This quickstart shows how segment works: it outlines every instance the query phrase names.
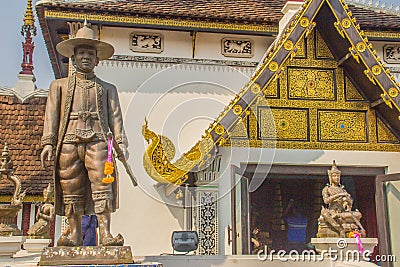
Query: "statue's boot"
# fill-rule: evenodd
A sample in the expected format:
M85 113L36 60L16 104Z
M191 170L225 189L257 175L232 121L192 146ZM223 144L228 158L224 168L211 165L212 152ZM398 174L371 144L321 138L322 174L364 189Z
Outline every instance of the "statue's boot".
M120 234L114 237L112 235L110 232L110 224L111 216L109 212L105 212L101 214L98 214L99 228L99 233L100 245L105 246L123 246L124 242L124 237Z
M70 233L65 235L61 235L61 236L57 242L57 246L67 246L71 247L76 246L82 246L83 244L82 234L81 217L80 215L72 215L68 217L68 220L70 229Z

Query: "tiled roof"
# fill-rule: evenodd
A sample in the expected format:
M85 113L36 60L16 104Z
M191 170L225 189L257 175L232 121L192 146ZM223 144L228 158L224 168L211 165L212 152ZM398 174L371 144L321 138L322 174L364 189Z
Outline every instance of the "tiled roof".
M362 26L363 29L385 29L400 30L400 14L397 15L392 13L387 13L383 10L378 8L374 10L369 7L353 6L349 5L350 8L356 18L358 23Z
M235 22L248 24L277 25L282 16L281 10L287 0L238 0L234 1L220 0L123 0L83 1L74 1L68 2L56 0L51 2L40 4L46 7L52 8L58 8L64 10L76 10L102 12L106 12L110 14L129 14L133 16L148 17L155 17L198 20L202 21ZM382 9L378 9L374 10L367 7L355 6L349 3L351 10L361 25L363 29L400 30L400 16L393 13L387 13Z
M260 24L275 24L282 16L281 10L286 0L263 1L245 0L226 1L228 0L138 0L130 1L126 0L92 1L66 2L57 0L43 5L46 6L50 5L63 9L73 9L99 11L113 13L129 13L136 16L143 16L172 18L202 20L211 21L231 21L246 22Z
M15 173L20 179L22 183L22 190L29 187L27 195L42 195L43 190L52 179L52 172L43 170L40 165L40 154L41 150L40 143L40 139L42 135L46 98L40 97L35 97L28 100L23 103L15 96L0 95L0 123L1 127L0 134L0 152L2 151L5 141L9 143L10 156L13 161L14 167L16 169ZM12 195L14 191L13 185L4 178L0 184L0 195Z

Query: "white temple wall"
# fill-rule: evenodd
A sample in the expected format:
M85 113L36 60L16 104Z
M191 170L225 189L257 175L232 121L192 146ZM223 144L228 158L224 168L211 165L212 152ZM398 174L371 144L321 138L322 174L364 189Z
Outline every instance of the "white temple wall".
M104 26L101 30L101 40L111 43L115 48L115 55L123 55L163 57L184 58L192 58L192 37L188 31L176 31L160 30L137 28L130 28L110 27ZM261 58L266 50L273 41L273 37L249 35L229 34L198 32L197 31L195 41L195 49L194 58L221 60L238 60L243 61L258 62ZM134 52L130 50L129 44L130 40L130 34L134 32L137 33L147 33L160 34L163 36L164 50L160 53ZM248 58L240 57L227 57L221 54L221 40L224 38L243 39L244 38L253 40L254 50L253 56Z
M357 151L312 150L271 149L245 148L221 148L220 153L223 159L220 173L219 186L220 201L218 205L220 242L219 245L220 254L231 254L231 246L227 246L226 241L226 229L228 225L232 226L231 221L231 194L229 193L231 189L231 171L230 166L233 165L240 167L240 163L281 164L296 164L300 165L319 164L323 164L330 165L334 159L339 166L344 165L370 167L385 167L387 174L400 172L400 154L395 152ZM393 216L398 219L398 211ZM392 201L400 201L398 197ZM399 207L398 202L396 207Z
M142 158L148 145L145 141L141 133L144 118L147 117L150 129L157 133L162 134L170 138L175 145L176 151L176 157L173 162L196 143L212 121L223 110L225 106L249 79L240 69L226 66L198 65L188 65L144 63L120 64L114 61L105 61L98 66L96 72L99 77L116 85L119 91L119 96L124 118L125 129L129 140L130 164L139 183L139 187L133 187L121 164L118 164L120 176L120 208L113 216L112 229L113 233L123 233L127 244L131 246L135 255L155 255L172 252L170 241L172 232L176 230L182 230L184 226L184 214L182 208L176 206L177 202L173 194L168 200L164 196L163 188L154 188L155 183L144 170Z

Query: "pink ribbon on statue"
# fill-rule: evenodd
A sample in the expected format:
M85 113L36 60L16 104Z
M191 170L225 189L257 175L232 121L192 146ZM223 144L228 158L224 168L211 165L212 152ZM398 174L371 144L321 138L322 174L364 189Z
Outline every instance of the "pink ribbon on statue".
M354 233L354 238L356 239L357 247L358 245L358 250L360 253L364 253L364 248L362 243L360 234L357 232Z
M108 139L108 151L107 162L112 162L112 150L113 140L113 136L110 136L106 139Z

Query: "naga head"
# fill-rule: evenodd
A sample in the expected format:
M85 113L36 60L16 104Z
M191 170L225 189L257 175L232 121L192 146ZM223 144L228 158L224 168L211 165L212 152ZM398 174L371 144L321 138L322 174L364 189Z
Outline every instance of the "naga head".
M148 122L147 118L145 118L145 122L142 126L142 134L144 138L147 142L148 143L156 136L158 136L148 128Z

